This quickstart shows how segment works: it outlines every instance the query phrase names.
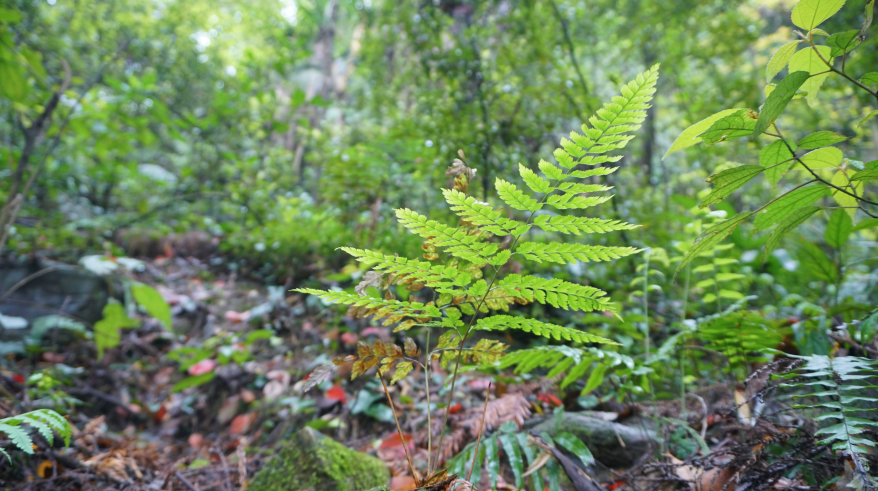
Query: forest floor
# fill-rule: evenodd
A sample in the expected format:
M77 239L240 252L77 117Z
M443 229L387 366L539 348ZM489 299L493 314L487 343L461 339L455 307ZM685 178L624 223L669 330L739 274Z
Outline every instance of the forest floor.
M405 437L399 438L382 388L371 376L349 381L349 366L341 366L334 378L304 393L308 373L334 356L355 353L357 341L391 340L391 329L348 318L332 325L323 306L280 288L267 288L226 273L217 273L196 260L173 258L146 262L142 271L129 273L133 279L154 285L172 308L175 333L170 333L155 320L144 316L138 328L123 331L119 347L111 349L99 361L93 343L81 340L28 356L11 357L1 373L0 417L39 407L66 405L75 431L69 449L56 441L52 448L39 438L33 455L1 468L0 485L21 490L242 490L285 438L307 425L357 450L377 456L390 467L393 490L413 489L405 449L412 453L416 469L423 473L428 445L435 444L443 462L477 438L486 406L485 426L488 432L512 421L517 429L532 428L541 421L560 417L559 406L570 412L581 411L576 395L565 397L551 380L536 378L526 383L506 384L498 377L489 401L485 398L491 377L468 372L461 377L449 413L450 436L441 445L428 441L423 377L408 377L390 388ZM794 436L803 421L797 415L752 418L746 400L759 394L761 407L771 407L771 399L765 400L766 376L756 376L753 389L711 385L689 395L684 412L677 401L628 403L610 401L593 407L588 417L613 423L617 435L595 452L596 464L588 468L594 490L748 489L752 483L769 484L775 489L815 489L786 476L790 469L810 462L830 474L842 468L813 440ZM647 448L633 455L619 431L628 428L656 435ZM513 469L500 465L497 489L516 489ZM529 463L531 472L555 457L570 475L562 455L544 446L546 458ZM211 354L188 367L186 357L206 348ZM787 457L769 459L766 448L787 451ZM563 489L583 489L571 475ZM434 432L445 410L433 411ZM181 389L183 381L204 380L200 385ZM434 398L443 393L438 383L430 389ZM436 380L441 382L446 374L436 365ZM626 457L613 460L610 455L617 452Z

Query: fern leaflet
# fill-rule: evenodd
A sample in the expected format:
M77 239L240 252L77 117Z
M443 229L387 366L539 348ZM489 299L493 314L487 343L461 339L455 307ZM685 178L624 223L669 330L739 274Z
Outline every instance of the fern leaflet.
M475 330L498 331L510 329L517 329L559 341L564 340L584 343L619 344L611 340L574 329L547 323L533 319L503 315L495 315L479 320L475 326Z
M28 433L22 426L26 424L41 434L50 445L54 442L54 431L64 438L65 446L69 444L72 433L72 428L65 418L54 411L46 409L41 409L12 417L0 419L0 433L5 433L13 445L27 454L34 454L33 441ZM0 453L10 459L9 454L1 447Z
M418 281L435 288L449 288L455 286L465 287L472 281L472 275L466 272L462 272L453 267L449 267L400 257L387 255L378 252L347 247L339 248L348 253L364 264L372 265L375 270L396 275L398 282Z
M451 209L457 213L461 218L480 229L498 236L504 236L508 235L519 236L527 232L532 226L502 216L502 211L492 209L489 205L479 202L473 197L468 197L462 192L455 190L442 190L447 202L451 205Z
M546 231L551 231L566 234L572 234L579 235L582 233L603 233L620 230L628 230L639 227L641 225L633 225L617 220L583 217L556 215L557 216L539 215L534 218L533 224Z
M497 245L481 241L478 236L469 234L466 230L445 225L433 220L428 220L427 217L409 209L397 209L396 213L400 224L407 228L413 233L431 241L436 247L445 248L447 253L466 260L476 264L483 264L487 262L487 258L496 253L498 249Z
M636 253L642 250L632 247L606 246L571 243L547 243L525 242L520 244L516 251L528 259L540 262L545 261L565 264L579 261L586 262L593 261L598 262L616 259Z

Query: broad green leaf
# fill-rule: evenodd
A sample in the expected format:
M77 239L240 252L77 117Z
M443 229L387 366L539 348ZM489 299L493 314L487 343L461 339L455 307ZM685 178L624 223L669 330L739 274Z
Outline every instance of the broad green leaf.
M860 77L860 82L866 84L874 84L878 85L878 72L870 72Z
M724 199L737 189L741 187L756 176L764 171L763 167L756 165L745 165L729 169L713 175L708 178L708 182L712 182L715 186L711 193L698 205L701 209L719 202Z
M819 131L806 136L799 141L796 148L803 149L815 149L832 145L847 140L848 138L838 133L830 131Z
M757 136L765 132L776 120L783 112L787 105L792 99L801 86L809 79L809 73L804 71L793 71L786 76L768 96L760 112L753 131L753 136Z
M844 4L846 0L802 0L792 9L791 20L795 25L807 31L810 31L835 14Z
M831 47L831 51L830 56L835 57L840 56L854 49L861 41L859 38L860 31L856 30L851 30L840 33L836 33L828 37L825 44Z
M800 208L811 205L820 199L829 195L830 187L821 184L796 189L779 198L775 201L756 214L754 222L754 228L756 231L765 229L781 221Z
M713 123L707 130L699 135L705 143L712 144L734 138L748 136L752 134L756 124L757 116L754 112L748 109L743 109L737 111L722 118Z
M103 318L94 325L96 346L98 351L98 359L102 358L105 349L118 346L121 340L120 329L136 327L138 324L137 320L128 317L122 305L116 301L112 301L103 308Z
M852 232L856 232L862 230L878 227L878 218L870 218L861 221L853 227Z
M700 143L702 139L699 135L708 129L718 120L728 115L743 110L739 108L734 108L721 111L690 126L679 135L663 157L663 159L672 153Z
M779 181L794 164L794 156L783 140L776 140L762 149L759 155L759 162L761 166L766 168L765 173L766 177L773 186L776 186Z
M745 220L751 216L754 212L743 212L727 220L714 224L706 229L696 240L695 244L691 247L675 271L675 277L683 267L696 257L707 251L712 249L729 235Z
M852 218L855 214L858 201L852 194L862 196L864 181L856 181L851 183L845 173L841 170L832 177L831 184L840 188L844 189L849 193L844 193L838 190L833 190L833 198L840 206L848 208L846 210Z
M555 442L575 455L579 458L583 465L588 466L594 463L595 460L591 452L588 448L579 438L568 432L560 432L555 437Z
M19 64L13 61L7 61L0 58L0 87L0 93L5 94L8 98L14 102L20 102L24 97L27 92L27 85L24 73L24 68Z
M865 4L864 15L864 23L862 28L860 32L865 36L866 33L873 21L875 0L870 0Z
M812 151L800 157L801 162L811 169L817 169L837 167L841 164L843 157L842 151L835 147L823 147Z
M816 206L806 206L795 211L782 220L774 230L766 243L763 255L763 261L766 261L771 252L779 246L782 240L788 232L794 229L821 209Z
M794 54L789 63L789 68L790 72L801 71L805 71L812 75L802 86L803 90L807 91L808 95L807 98L809 106L815 106L817 103L817 94L827 75L828 65L822 60L824 59L830 64L832 61L830 56L831 48L827 46L817 46L816 49L809 47L799 51Z
M837 209L832 212L824 233L824 237L827 243L836 249L840 249L846 243L853 228L853 223L851 217L843 210Z
M142 283L137 283L131 287L132 294L136 302L145 309L148 314L160 321L168 328L172 328L172 320L170 307L158 291L150 286Z
M851 181L860 181L873 180L878 179L878 161L873 161L866 164L864 170L859 171L851 175Z
M770 82L788 63L795 51L797 46L802 41L792 41L785 44L778 49L769 61L766 68L766 81Z
M178 392L191 387L196 387L211 381L215 376L215 371L211 371L203 374L188 377L176 383L172 388L172 392Z

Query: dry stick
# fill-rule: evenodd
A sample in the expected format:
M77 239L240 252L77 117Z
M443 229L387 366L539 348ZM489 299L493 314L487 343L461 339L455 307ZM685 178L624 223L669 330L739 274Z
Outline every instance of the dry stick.
M484 406L482 419L478 436L474 452L473 459L469 472L467 476L467 481L470 481L471 476L474 469L479 452L480 439L484 431L485 418L487 409L487 405L490 393L492 382L489 381L489 385L486 393L485 402Z
M174 476L178 478L190 491L201 491L191 483L186 477L182 475L179 470L174 471Z
M225 480L226 489L229 491L233 491L230 479L230 474L228 464L224 454L220 446L218 444L214 451L220 458L223 468Z
M430 377L430 371L429 369L432 362L432 356L429 350L430 337L431 331L428 327L425 348L426 358L424 367L425 369L425 383L427 407L428 431L427 477L432 476L431 467L432 461L431 457L432 449L432 423L431 414L432 410L431 406L429 381Z
M15 284L11 287L0 297L0 301L4 300L10 296L14 292L29 282L39 277L49 273L60 268L56 266L51 266L38 271L32 274L27 276ZM1 239L0 243L2 243Z
M420 481L415 474L414 468L407 447L408 445L404 437L396 414L394 405L386 384L380 373L379 372L378 377L382 384L393 414L398 433L399 434L412 475L416 482Z

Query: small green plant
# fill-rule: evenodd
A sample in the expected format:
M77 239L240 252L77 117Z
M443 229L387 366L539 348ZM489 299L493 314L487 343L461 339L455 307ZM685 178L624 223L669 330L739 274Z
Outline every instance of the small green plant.
M755 140L762 135L773 140L759 151L758 163L729 168L708 177L714 188L701 202L700 207L707 207L720 202L761 174L774 188L783 183L787 190L755 210L740 213L705 229L679 264L677 273L691 261L723 240L745 221L752 219L755 231L774 228L764 247L764 260L777 247L788 233L822 210L844 210L849 217L844 222L839 213L832 212L828 229L848 234L857 211L872 219L878 216L878 202L867 192L866 183L878 179L878 160L866 163L846 157L835 145L848 140L847 136L829 131L817 131L795 140L784 134L778 121L793 99L806 98L809 106L817 107L819 90L825 79L831 75L839 77L878 101L878 90L872 89L878 81L878 72L868 73L857 79L846 72L846 61L849 53L859 45L872 21L874 0L869 1L865 8L865 22L862 28L829 35L818 27L844 5L845 1L801 0L792 10L792 22L803 31L796 31L799 38L780 47L770 60L766 69L766 99L759 111L748 109L725 109L687 128L672 145L666 155L700 143L715 144L737 138L748 137ZM789 73L776 85L770 82L786 67ZM835 207L821 206L820 201L831 196L835 202ZM860 120L858 126L878 114L876 109ZM823 39L825 44L817 44L818 39Z
M64 438L65 446L69 444L72 433L72 428L65 418L54 411L46 409L42 409L12 417L0 419L0 433L5 433L13 445L20 450L28 454L34 454L33 441L28 431L23 427L26 425L35 430L46 439L49 444L53 444L55 431ZM4 448L0 447L0 453L11 462L11 457Z
M500 359L507 346L486 338L469 347L465 342L477 331L521 330L562 342L616 344L608 339L578 330L512 314L492 314L497 310L508 311L511 304L537 302L559 309L581 311L609 311L618 316L617 308L600 289L549 277L512 273L505 267L513 258L560 264L611 260L640 252L638 248L559 242L550 233L577 235L632 229L637 226L615 220L565 215L566 210L586 209L608 201L611 187L580 181L605 176L619 168L604 165L619 161L622 156L609 154L626 146L645 119L658 77L658 64L621 88L621 94L605 105L582 128L583 133L572 132L554 153L556 164L542 160L537 164L542 175L521 164L518 173L531 193L499 177L494 184L499 198L508 208L499 209L466 194L477 171L469 167L461 150L447 174L455 178L455 188L443 190L446 201L461 220L457 226L442 224L408 208L395 210L400 225L424 239L424 261L347 247L341 249L371 267L354 293L301 288L293 291L317 296L326 302L348 305L350 315L384 320L384 325L397 324L396 332L419 327L427 329L428 335L424 353L410 337L402 347L389 342L359 343L357 354L336 359L335 364L353 361L352 378L376 366L381 383L385 374L395 367L391 384L408 374L416 364L423 368L428 385L431 358L453 366L447 403L449 408L461 363L490 364ZM394 293L394 285L417 291L429 286L435 296L429 302L401 301ZM433 469L438 469L439 451L433 465L432 440L427 444L430 459L424 483L431 481ZM332 370L323 366L309 376L313 385L327 378ZM433 329L444 330L433 347L429 347L429 332ZM446 410L437 449L441 449L449 414ZM384 290L381 298L366 294L369 287ZM521 240L529 231L537 240Z

